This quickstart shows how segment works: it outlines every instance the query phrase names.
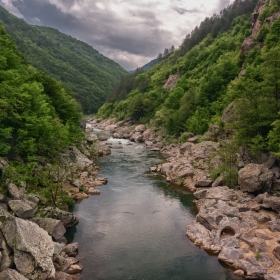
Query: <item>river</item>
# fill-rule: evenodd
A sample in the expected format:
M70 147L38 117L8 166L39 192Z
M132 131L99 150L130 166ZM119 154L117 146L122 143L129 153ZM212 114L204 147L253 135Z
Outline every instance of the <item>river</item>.
M148 151L141 145L124 140L109 139L108 142L115 144L121 142L123 149L113 149L111 155L101 158L98 163L100 170L99 176L108 177L108 184L100 187L101 196L90 196L89 198L75 204L73 213L79 217L80 221L78 225L67 232L68 241L79 242L79 253L78 258L83 265L82 280L109 280L113 279L153 280L181 279L196 280L227 280L232 279L229 271L220 264L215 256L209 256L205 251L201 250L191 243L185 235L186 226L192 222L197 212L192 201L194 196L180 188L172 186L160 177L153 177L147 173L147 169L163 160L159 153Z

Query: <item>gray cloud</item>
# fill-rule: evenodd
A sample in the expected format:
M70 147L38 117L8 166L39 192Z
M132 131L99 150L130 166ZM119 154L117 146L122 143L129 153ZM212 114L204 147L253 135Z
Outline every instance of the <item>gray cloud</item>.
M211 16L214 12L218 12L234 0L209 0L206 2L203 0L167 0L74 0L0 0L0 4L14 14L23 18L29 23L34 24L48 26L55 28L78 39L83 40L105 55L113 59L127 69L133 69L146 63L155 57L167 47L174 45L178 47L186 35L207 16Z
M197 13L200 11L198 9L186 10L188 9L178 8L177 7L173 9L178 12L178 13L182 15L188 13Z

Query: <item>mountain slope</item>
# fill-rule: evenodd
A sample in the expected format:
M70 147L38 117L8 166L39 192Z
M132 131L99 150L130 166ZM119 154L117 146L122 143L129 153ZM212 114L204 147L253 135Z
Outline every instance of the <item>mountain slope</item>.
M239 9L238 13L243 11L238 7L247 6L253 12L254 7L258 4L253 16L248 16L248 8L245 15L235 17L230 23L229 30L224 33L223 14L235 14L235 11L223 12L217 20L217 15L206 21L215 23L215 33L203 33L204 25L202 24L188 37L188 41L200 36L204 39L186 51L186 46L185 42L167 58L162 60L147 71L129 79L125 77L129 83L122 83L112 91L111 102L107 103L101 107L98 114L102 116L112 116L122 119L129 117L135 121L151 124L164 134L183 139L185 130L197 134L203 134L208 130L209 126L214 124L216 128L215 135L226 135L233 132L240 145L248 145L253 150L266 149L280 153L280 122L278 113L280 108L280 38L280 0L264 1L237 0L227 9ZM232 120L222 117L224 110L228 107ZM127 87L131 89L125 94Z
M12 15L2 7L0 5L0 17L7 31L15 41L19 49L24 55L25 59L34 66L39 69L47 72L64 83L68 84L75 94L75 97L82 106L83 110L86 114L95 112L104 102L113 85L119 81L121 77L127 74L127 71L115 62L104 56L85 43L61 33L56 29L38 26L32 26Z
M23 160L35 160L41 157L53 157L63 148L74 143L80 135L80 131L79 127L81 114L80 109L76 101L65 89L62 84L51 77L29 65L23 60L23 56L18 50L10 36L4 31L4 27L0 24L0 89L0 156L4 156L10 159L20 158Z

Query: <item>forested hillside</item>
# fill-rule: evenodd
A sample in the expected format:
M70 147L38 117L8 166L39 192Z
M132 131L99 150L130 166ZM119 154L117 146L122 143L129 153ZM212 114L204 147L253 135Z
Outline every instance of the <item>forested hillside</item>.
M107 97L109 92L115 83L119 82L120 78L129 73L115 62L104 56L87 44L62 33L55 29L45 27L28 25L25 21L14 16L0 6L0 19L4 24L6 30L12 37L15 41L19 49L24 55L25 59L35 67L48 73L57 79L68 85L74 93L75 97L82 106L83 112L87 114L95 112L103 104Z
M248 145L255 149L268 149L279 153L280 122L279 117L280 44L280 20L279 16L280 0L265 1L237 0L218 15L206 19L191 34L187 36L181 47L162 58L160 62L144 73L135 73L124 78L118 86L112 90L109 102L102 106L98 114L105 117L114 116L120 120L128 117L138 122L149 123L165 134L181 138L186 130L197 134L204 134L213 123L219 127L218 133L226 134L235 132L235 137L239 143ZM227 113L231 116L231 120L222 118L223 112L229 106ZM257 4L256 12L252 18L252 13Z
M10 36L5 33L3 25L0 25L0 90L0 156L3 156L11 160L16 159L20 161L27 162L38 161L39 158L46 157L50 158L57 154L57 152L68 145L72 144L80 137L80 131L79 127L81 114L80 107L75 100L64 86L53 78L27 64L24 60L22 55L18 50Z

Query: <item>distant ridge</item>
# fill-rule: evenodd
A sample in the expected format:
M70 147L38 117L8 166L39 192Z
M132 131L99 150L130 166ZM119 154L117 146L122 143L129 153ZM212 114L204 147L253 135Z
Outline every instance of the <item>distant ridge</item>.
M149 69L158 62L158 59L156 58L152 60L146 64L141 67L140 68L145 71ZM128 72L133 73L137 70L135 69L136 70L131 70Z
M26 60L35 67L48 73L57 79L68 85L74 93L76 98L81 105L84 113L88 114L96 112L100 106L104 103L113 85L120 81L121 77L125 76L128 72L115 62L101 54L90 46L83 42L62 33L55 29L47 27L30 25L23 20L16 17L11 14L0 5L0 19L3 23L6 30L15 41L20 51L23 53Z

